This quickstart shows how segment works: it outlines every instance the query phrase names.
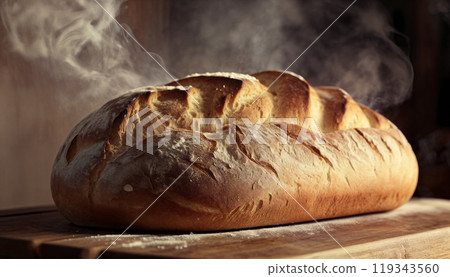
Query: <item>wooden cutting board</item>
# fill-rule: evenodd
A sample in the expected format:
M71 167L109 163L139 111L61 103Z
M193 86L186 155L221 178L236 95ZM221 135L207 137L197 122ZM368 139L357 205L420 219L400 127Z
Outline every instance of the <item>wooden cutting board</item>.
M450 201L435 199L413 199L400 208L390 212L371 214L306 223L226 232L178 234L130 233L123 235L104 254L102 258L229 258L350 258L350 254L353 258L450 258ZM96 258L121 234L117 231L82 228L71 224L54 209L48 207L43 210L39 209L0 213L0 257L27 258L35 257L50 258Z

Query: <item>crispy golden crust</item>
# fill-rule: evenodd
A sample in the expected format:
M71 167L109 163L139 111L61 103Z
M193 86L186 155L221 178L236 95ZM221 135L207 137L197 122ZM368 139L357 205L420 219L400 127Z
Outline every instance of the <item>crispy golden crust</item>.
M313 88L300 76L288 72L276 81L280 71L264 71L251 76L238 74L220 74L192 75L178 81L183 87L177 87L172 83L163 87L138 89L111 101L79 123L71 133L56 158L52 175L52 193L57 206L64 216L76 224L87 226L125 228L160 195L197 157L198 159L158 201L132 226L137 229L176 231L200 231L232 229L282 224L313 220L299 205L317 219L328 218L393 209L405 203L414 192L418 175L417 161L411 148L401 132L383 116L357 103L341 89L323 87ZM161 131L170 126L171 139L151 155L125 144L126 125L129 119L139 111L146 107L173 117L164 126L156 130L154 144L162 137ZM192 122L194 118L211 117L224 119L248 117L253 123L260 119L266 120L259 130L267 144L259 144L253 139L248 143L242 143L249 131L246 125L238 123L236 127L236 144L231 144L225 139L213 139L205 133L215 131L212 126L203 125L200 144L193 144ZM306 118L313 118L323 134L323 141L308 140L299 145L295 143L301 124ZM269 123L270 118L298 118L299 125L288 125L288 144L280 144L280 127Z

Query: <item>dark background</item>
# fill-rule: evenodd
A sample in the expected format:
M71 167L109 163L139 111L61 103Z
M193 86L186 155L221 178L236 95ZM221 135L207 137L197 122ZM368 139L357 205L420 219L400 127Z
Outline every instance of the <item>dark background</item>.
M389 109L385 113L404 133L414 148L419 164L419 184L416 192L416 196L428 196L450 198L450 62L450 1L416 0L414 1L382 1L391 14L393 26L408 38L406 42L400 39L396 42L409 54L414 70L414 77L412 93L410 98L400 106Z

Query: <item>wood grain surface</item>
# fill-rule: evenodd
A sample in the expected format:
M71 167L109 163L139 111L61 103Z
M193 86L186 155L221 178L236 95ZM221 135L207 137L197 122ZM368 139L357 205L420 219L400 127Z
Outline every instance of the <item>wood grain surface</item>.
M352 258L450 258L450 201L435 199L414 199L398 209L389 212L364 215L298 224L212 233L166 234L130 232L122 236L105 253L101 258ZM35 209L31 214L0 215L0 256L15 258L95 258L115 240L121 232L117 231L83 228L71 224L56 211L49 211L48 208L40 212ZM339 243L346 249L340 248Z

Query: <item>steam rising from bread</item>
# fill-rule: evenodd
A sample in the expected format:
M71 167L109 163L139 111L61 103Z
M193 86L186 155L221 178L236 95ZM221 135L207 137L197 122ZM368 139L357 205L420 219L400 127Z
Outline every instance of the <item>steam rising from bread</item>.
M169 56L165 58L168 70L182 76L197 72L227 71L248 73L268 69L284 69L350 4L350 0L300 1L291 0L281 1L196 1L178 0L171 3L172 15L170 21ZM123 91L134 87L152 84L156 85L170 81L170 77L153 62L93 0L60 1L56 0L28 1L4 1L1 11L2 19L7 29L8 39L13 50L44 65L51 62L54 75L61 79L80 79L91 88L86 91L90 95L112 98ZM357 100L377 110L401 103L409 96L413 74L411 65L407 57L390 39L394 31L390 26L385 11L373 1L358 1L315 45L289 69L306 77L314 85L334 85L346 89ZM99 1L113 16L117 16L124 1Z
M153 62L123 31L100 7L94 0L50 0L34 1L20 0L18 1L5 1L1 8L1 16L6 29L12 50L47 67L59 79L72 79L84 81L90 88L85 91L92 96L108 94L112 97L129 89L144 84L148 84L152 82L162 82L170 80ZM115 18L119 13L123 0L116 0L112 1L99 1Z
M270 69L284 70L321 32L327 28L352 1L348 0L302 1L291 0L279 1L274 0L264 1L193 1L184 0L173 2L181 13L175 13L174 20L178 20L173 35L178 43L173 50L183 47L183 52L172 51L171 67L178 70L179 75L185 75L195 71L199 72L218 71L252 72ZM359 0L288 70L298 73L304 77L313 85L334 85L345 89L358 101L376 109L381 109L403 102L409 95L412 83L413 73L409 58L390 40L395 32L389 24L386 12L376 1L363 1ZM184 43L189 39L197 43ZM195 57L195 62L190 58L183 57Z

